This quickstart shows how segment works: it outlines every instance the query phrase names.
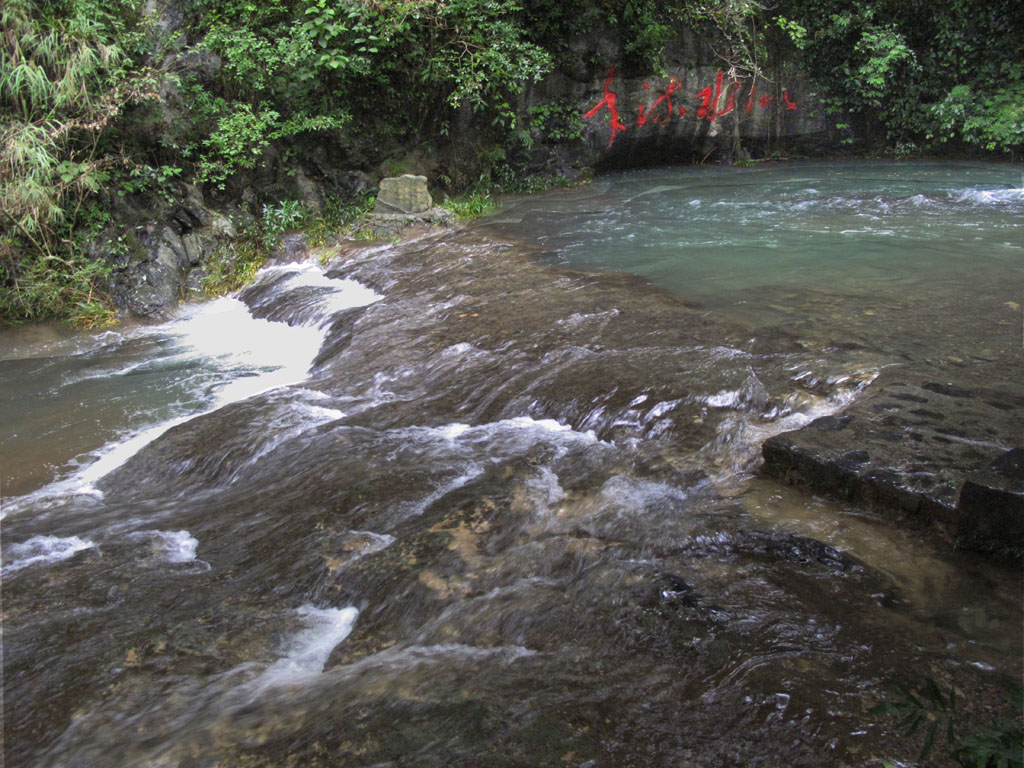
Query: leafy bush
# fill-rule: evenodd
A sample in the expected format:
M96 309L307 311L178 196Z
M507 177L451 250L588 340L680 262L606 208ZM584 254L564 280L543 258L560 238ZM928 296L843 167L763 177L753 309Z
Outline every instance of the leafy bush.
M1011 151L1024 145L1024 69L1018 67L1017 76L1004 85L980 94L969 86L961 85L954 86L942 101L931 106L930 114L934 122L926 138L934 139L940 143L959 138L969 143L979 145L990 151Z
M83 205L102 188L121 159L100 145L105 131L129 105L152 98L152 72L134 67L127 55L128 29L139 16L136 4L127 0L68 0L58 3L37 3L26 0L8 0L0 9L0 115L0 144L4 148L0 165L0 211L11 233L0 239L0 284L8 294L0 304L2 319L36 319L53 315L82 315L97 318L96 307L105 305L100 285L105 268L89 259L74 235L82 222Z
M985 727L976 727L964 735L967 725L959 708L955 688L945 688L929 677L916 686L903 683L893 684L897 696L872 707L871 713L897 718L897 728L909 738L921 733L922 739L918 760L924 762L943 744L948 755L966 768L1019 768L1024 765L1024 689L1019 685L1011 686L1010 714Z
M927 147L947 142L958 142L997 152L1018 152L1024 145L1024 123L1021 102L1023 75L1019 52L1020 16L1016 0L987 0L978 4L962 0L934 0L923 13L921 5L893 0L850 6L831 0L779 0L780 41L792 44L791 55L827 89L825 101L831 109L859 115L861 131L882 132L889 147Z
M584 125L579 111L574 104L565 99L549 99L536 104L528 110L530 127L536 131L541 140L556 143L567 143L577 141L583 138Z

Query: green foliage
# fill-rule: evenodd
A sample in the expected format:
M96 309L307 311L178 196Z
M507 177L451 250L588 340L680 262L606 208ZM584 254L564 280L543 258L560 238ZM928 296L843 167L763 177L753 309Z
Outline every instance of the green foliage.
M863 97L871 106L878 107L884 106L882 101L902 66L914 66L915 56L904 39L897 31L890 27L885 28L869 27L862 32L861 38L854 47L854 51L862 56L863 60L856 72L856 82Z
M540 140L555 143L567 143L577 141L583 138L584 123L576 106L571 101L564 99L549 99L536 104L528 110L530 128L538 134Z
M665 13L665 7L654 0L631 0L622 4L616 21L621 27L624 40L623 52L626 58L627 66L631 65L637 69L657 72L662 70L662 57L666 45L674 36L674 30L671 25L674 14Z
M894 686L899 698L881 703L870 710L872 714L898 718L897 728L904 732L907 737L911 737L923 729L924 736L918 760L923 761L928 758L935 746L938 739L944 738L951 747L956 743L955 727L956 699L955 690L944 691L933 679L927 677L921 691L915 691L905 684L898 683Z
M375 195L366 195L362 199L354 201L330 195L324 202L318 216L307 216L303 224L310 246L317 247L325 245L340 236L354 236L358 219L373 209L375 202Z
M453 199L446 196L441 206L453 212L459 221L469 220L483 216L493 211L496 205L490 194L475 192L459 198Z
M969 143L979 145L990 151L1010 151L1024 144L1024 68L1018 66L1016 76L1003 85L988 91L979 93L967 85L955 85L942 101L930 107L930 115L934 121L927 135L927 139L934 139L940 143L959 138Z
M275 205L265 204L262 208L262 215L246 228L239 237L226 244L219 246L203 265L204 274L202 284L205 294L217 296L229 293L250 284L269 258L274 248L279 244L281 235L304 224L309 218L308 211L302 203L292 200L284 200Z
M511 0L452 0L446 3L420 4L425 7L433 5L432 18L426 18L434 33L441 32L444 45L434 44L424 51L422 78L425 83L439 85L448 91L447 103L454 107L467 100L477 112L503 102L506 94L520 92L524 82L539 80L552 66L548 53L526 41L522 29L514 20L521 7Z
M778 43L792 45L792 54L807 72L826 87L826 106L833 114L840 112L857 115L859 132L882 133L889 147L926 149L940 143L957 142L996 152L1019 152L1024 145L1024 124L1021 104L1020 13L1015 0L934 0L926 5L898 0L852 5L829 0L778 0L776 25L782 33Z
M267 252L258 238L245 237L217 249L204 264L203 290L209 295L214 296L224 295L251 283L259 270L266 262Z
M738 74L757 76L761 74L767 59L766 40L763 31L768 22L763 18L766 7L753 0L692 0L683 7L683 17L698 28L708 28L712 35L708 40L718 57L734 76Z
M223 295L243 287L252 282L260 268L265 264L285 233L310 225L315 219L304 204L295 200L283 200L276 204L263 204L261 215L256 221L247 227L240 237L225 245L220 246L204 264L203 290L211 296Z
M776 24L788 37L791 42L797 49L802 50L806 48L808 43L807 33L807 29L796 21L788 19L783 16L777 16L775 19Z
M116 311L100 286L105 284L110 274L110 266L97 259L90 259L82 249L76 249L64 257L52 255L39 256L35 254L26 255L17 260L0 260L0 283L4 284L6 290L0 292L0 322L14 322L24 320L41 320L53 317L65 317L75 324L84 327L101 327L111 324L116 318Z
M967 768L1018 768L1024 765L1024 698L1024 691L1018 685L1014 693L1016 710L1012 716L1000 719L990 726L978 729L960 741L955 753L956 759Z
M964 729L963 717L959 710L955 689L943 687L929 676L919 687L901 683L893 685L898 697L874 706L870 713L897 719L896 727L908 737L922 734L921 748L917 760L925 762L937 747L945 745L945 752L965 768L1018 768L1024 765L1024 728L1021 723L1024 712L1024 688L1015 684L1011 690L1011 715L998 720L990 726L973 729L967 736L960 735Z
M285 200L276 205L264 205L262 211L262 231L270 236L276 237L289 231L294 230L303 225L309 217L309 212L303 203L293 200Z
M82 222L83 205L100 191L121 158L103 151L100 139L128 106L153 97L151 71L134 66L127 53L137 39L128 31L138 17L138 6L128 0L68 0L58 3L37 3L26 0L8 0L0 9L0 116L0 144L4 148L0 165L0 213L11 233L0 240L0 284L8 294L0 310L6 319L37 319L53 315L80 315L88 324L99 322L104 269L87 257L75 232Z

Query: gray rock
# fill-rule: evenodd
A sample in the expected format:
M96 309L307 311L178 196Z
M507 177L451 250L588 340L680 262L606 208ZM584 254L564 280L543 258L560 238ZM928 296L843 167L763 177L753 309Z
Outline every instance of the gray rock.
M109 288L116 307L133 316L154 319L166 316L187 296L194 295L201 289L202 265L224 237L236 230L228 218L197 205L193 199L189 205L176 208L161 221L138 226L122 236L123 242L114 252L104 255L115 267Z
M375 238L388 239L399 237L404 229L409 227L419 225L454 226L455 220L454 214L449 210L438 207L433 207L425 211L415 214L387 213L371 213L364 218L360 229Z
M272 258L275 263L290 263L303 261L308 257L309 251L308 237L303 233L290 233L282 236L272 253Z
M227 216L217 213L212 213L206 225L214 236L231 238L238 236L238 229L234 222Z
M311 210L317 213L321 212L322 208L322 201L316 184L305 174L301 168L296 168L294 175L294 181L296 189L302 202Z
M890 369L840 416L822 417L801 429L769 438L762 447L765 473L789 483L804 485L838 500L867 506L900 521L939 529L961 546L997 552L1024 552L1024 448L1010 448L1024 432L1024 394L979 385L975 382L1008 380L1009 373L993 364L990 371L971 370L970 377L945 382L927 381L912 369Z
M135 253L122 273L115 295L115 302L134 316L149 318L160 316L178 304L183 295L191 259L180 235L170 226L165 226L157 233L146 231L138 233L138 240L142 248Z
M416 214L426 212L432 208L433 202L427 188L427 177L406 174L399 177L385 178L381 180L373 213L378 214Z

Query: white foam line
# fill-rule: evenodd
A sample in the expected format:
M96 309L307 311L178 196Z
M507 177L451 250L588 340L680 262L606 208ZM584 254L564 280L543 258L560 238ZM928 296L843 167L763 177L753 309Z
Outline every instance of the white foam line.
M96 547L95 542L75 536L67 537L45 536L35 536L20 544L12 545L8 550L8 557L20 558L3 567L2 572L7 573L19 570L34 565L44 563L53 563L68 559L81 551Z
M0 519L35 502L70 494L103 497L93 484L121 466L145 447L174 427L235 402L269 391L304 381L325 337L326 327L294 326L253 317L246 305L236 298L224 297L190 310L185 317L153 328L151 332L173 335L186 350L178 357L215 360L224 368L240 367L247 371L264 369L255 375L241 376L225 382L216 389L210 407L198 413L187 414L130 434L96 452L94 460L68 478L57 481L33 493L9 503L0 513ZM354 281L327 278L316 265L304 265L286 283L292 287L311 285L336 290L323 298L329 316L339 310L368 305L380 299L380 295ZM263 273L281 271L283 267L270 267Z
M247 692L258 695L270 688L306 683L321 674L332 650L349 635L354 627L359 612L355 607L319 609L307 604L297 610L308 624L308 628L294 636L287 646L286 655L268 667L264 672L244 686Z

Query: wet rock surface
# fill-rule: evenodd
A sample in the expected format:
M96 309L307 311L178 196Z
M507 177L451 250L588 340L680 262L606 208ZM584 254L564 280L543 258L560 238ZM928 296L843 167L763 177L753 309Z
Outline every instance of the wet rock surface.
M889 369L840 416L820 418L802 429L770 438L763 446L765 472L786 482L803 484L838 499L857 502L911 524L938 527L961 546L1004 553L1024 550L1024 473L1021 469L1019 440L1024 433L1024 389L1014 382L1012 352L1005 362L973 363L969 368L912 366Z
M830 379L786 332L758 339L632 277L540 269L531 249L464 231L387 248L354 249L331 265L330 276L355 279L384 293L379 302L333 314L310 380L261 394L176 425L97 483L99 493L59 499L5 520L5 536L21 541L39 533L88 536L96 545L46 569L24 568L4 576L5 754L8 766L106 766L114 754L124 766L626 766L875 765L877 755L916 755L917 747L867 711L892 676L935 677L963 691L963 715L987 721L1001 697L1002 676L1019 676L1020 663L1002 648L1020 642L1019 611L1011 600L986 605L982 640L959 613L940 623L887 572L809 537L767 530L736 501L736 488L756 470L762 437L837 408L842 395L863 385L856 372ZM320 287L283 293L279 274L242 294L256 315L287 323L314 322ZM309 609L359 611L350 634L310 635ZM194 558L171 559L153 531L186 533L195 540ZM992 596L1015 586L994 581Z

